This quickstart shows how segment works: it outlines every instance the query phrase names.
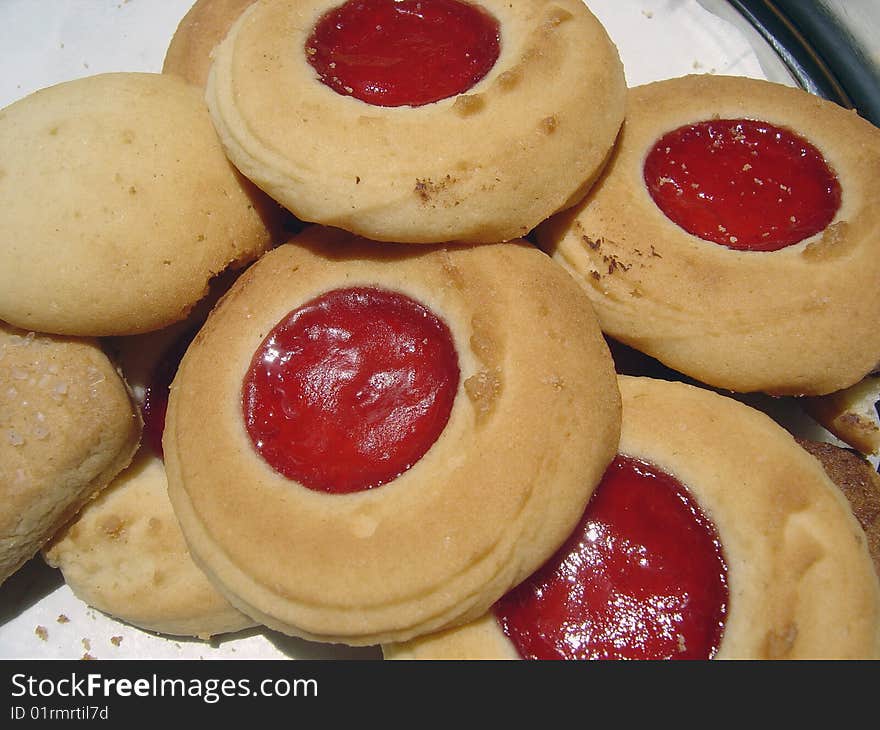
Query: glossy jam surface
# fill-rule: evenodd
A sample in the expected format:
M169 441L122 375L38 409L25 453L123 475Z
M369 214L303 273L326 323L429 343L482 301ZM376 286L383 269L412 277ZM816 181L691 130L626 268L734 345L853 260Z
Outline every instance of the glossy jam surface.
M159 458L165 457L162 444L170 386L175 376L181 360L199 328L194 328L175 339L162 353L153 370L149 382L145 385L143 402L141 408L144 425L143 434L144 441Z
M825 229L834 218L840 206L841 192L839 181L818 150L810 143L792 132L764 122L740 119L705 121L676 129L663 136L650 151L644 164L644 179L652 198L665 215L688 232L703 239L738 250L775 251L797 243Z
M620 455L610 465L571 538L546 565L495 604L496 619L524 659L705 659L713 657L720 643L728 599L726 568L718 538L712 525L676 479L646 463Z
M477 5L457 0L350 0L326 14L320 19L306 44L307 57L322 82L341 94L351 96L373 105L389 107L423 105L465 92L485 76L497 60L500 48L499 22Z
M330 291L294 310L273 328L256 352L244 380L242 404L246 428L257 452L277 471L311 489L333 493L347 493L373 488L391 481L416 463L438 438L448 421L460 378L457 354L448 326L427 308L400 293L372 288L350 288Z

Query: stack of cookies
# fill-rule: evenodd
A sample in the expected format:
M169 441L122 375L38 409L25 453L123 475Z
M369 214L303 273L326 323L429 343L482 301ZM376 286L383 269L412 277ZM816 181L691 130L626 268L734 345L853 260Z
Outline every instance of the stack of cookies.
M730 395L759 393L804 399L813 409L865 382L880 358L875 301L858 295L879 273L873 231L878 221L867 177L880 158L880 132L856 115L797 90L745 79L692 76L628 90L614 41L582 1L198 0L171 39L162 74L105 73L38 91L1 111L0 295L4 496L17 514L0 536L5 578L40 550L83 602L131 624L160 634L208 637L258 625L316 642L382 647L387 658L872 658L880 655L876 474L866 461L836 447L799 443L781 425ZM623 345L641 358L633 369L612 355Z

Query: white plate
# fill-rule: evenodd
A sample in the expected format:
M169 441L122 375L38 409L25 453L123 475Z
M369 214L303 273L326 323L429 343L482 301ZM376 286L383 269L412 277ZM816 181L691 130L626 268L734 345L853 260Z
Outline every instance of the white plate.
M191 0L3 0L0 4L0 45L4 57L0 81L0 108L36 90L65 80L110 71L160 71L166 49L177 24L191 5ZM59 572L47 567L38 557L0 587L0 658L158 658L238 659L275 658L379 658L377 648L353 649L315 644L260 630L224 637L211 643L159 637L116 621L80 603L63 583ZM714 0L625 0L604 0L588 3L619 47L630 86L694 72L743 75L794 84L783 65L726 3ZM787 425L788 412L772 413Z

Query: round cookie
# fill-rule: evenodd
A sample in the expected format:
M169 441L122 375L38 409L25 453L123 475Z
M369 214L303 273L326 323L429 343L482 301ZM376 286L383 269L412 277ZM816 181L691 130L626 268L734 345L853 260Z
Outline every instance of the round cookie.
M179 23L166 52L162 72L179 76L202 89L206 86L214 48L224 37L237 18L255 0L197 0ZM250 199L257 205L266 224L271 229L273 242L281 242L302 228L302 224L292 214L266 195L249 180L236 171L238 181Z
M624 114L625 81L617 50L598 21L580 0L561 0L551 5L533 0L514 3L490 0L464 6L486 12L498 22L499 55L487 74L470 88L430 103L381 106L335 90L322 81L309 59L320 54L311 37L318 21L338 5L330 0L280 0L258 3L244 12L215 53L207 88L208 105L230 159L251 180L303 220L338 227L375 240L418 243L451 241L492 242L522 237L547 216L578 201L594 181L614 142ZM405 14L409 3L385 3Z
M870 659L880 657L880 583L868 549L865 535L848 502L817 461L800 447L791 435L759 411L709 390L677 382L620 376L620 388L624 407L619 451L679 480L714 527L726 567L727 601L720 640L713 658L773 659L826 658ZM471 625L384 648L385 658L517 658L519 654L491 611ZM651 572L657 557L637 541L624 549ZM631 631L642 624L628 621L615 636L621 651L635 646ZM614 600L621 617L630 617L630 594L618 594ZM590 624L572 638L592 638ZM666 605L678 607L674 593L663 598ZM561 554L548 564L551 568L565 557ZM594 591L602 589L602 580L591 584ZM552 618L542 628L552 632ZM683 639L676 650L687 649Z
M256 258L269 247L273 235L258 204L247 195L217 138L199 89L172 75L141 73L108 73L67 82L34 93L0 111L0 156L4 160L0 183L0 201L7 213L0 222L0 318L20 327L65 334L102 336L146 332L182 319L206 291L211 278L231 265L236 266Z
M137 627L162 634L206 638L255 626L254 622L233 608L213 587L191 559L167 494L167 481L161 450L161 430L164 412L158 407L144 408L145 401L161 403L172 377L178 353L207 315L207 306L220 293L213 290L208 300L203 300L186 321L143 336L118 338L110 344L144 415L144 440L132 463L94 500L87 505L42 551L47 563L60 569L73 593L90 606Z
M212 59L211 55L214 48L225 36L235 21L255 0L197 0L181 20L169 44L163 64L163 73L173 73L202 88L206 86Z
M880 357L880 334L875 325L880 315L880 300L866 295L880 275L880 258L877 254L878 203L873 171L880 162L880 131L854 113L801 90L753 79L705 75L669 79L629 90L628 114L616 151L603 176L581 204L538 227L537 243L580 280L607 334L706 384L741 392L761 391L778 395L820 395L848 387L874 369ZM686 231L661 210L645 182L644 164L660 138L674 130L715 120L759 122L800 137L819 153L830 168L829 201L839 186L840 205L826 227L795 244L770 251L744 250L721 244ZM743 163L740 195L751 197L767 186L775 191L767 211L736 216L745 225L764 223L777 204L796 202L801 184L779 185L764 174L748 178L751 162ZM662 176L651 185L671 190L682 200L693 190L692 211L707 212L701 180L677 187L671 178ZM740 135L738 124L730 124L726 133ZM800 214L792 213L788 221L797 225ZM731 142L719 137L718 146Z
M263 625L305 638L357 645L399 640L479 616L505 591L535 569L568 534L617 446L620 403L611 359L590 307L573 280L538 250L522 242L480 246L410 248L361 240L340 231L313 226L284 246L275 249L246 271L214 310L186 354L172 386L164 439L170 498L195 559L234 604ZM370 357L433 351L447 331L454 355L452 400L429 447L395 474L350 487L365 474L352 450L376 451L380 463L415 441L407 423L377 417L378 407L390 404L394 415L425 411L433 418L430 395L412 407L407 394L421 387L421 371L359 365ZM323 473L288 479L260 443L301 421L307 425L299 440L282 441L281 453L322 453L315 470L356 463L341 475L344 489L322 488ZM370 342L353 351L346 343L363 332L336 320L324 321L315 313L353 291L383 315L365 329L383 352L368 354ZM292 362L269 386L282 397L273 414L251 406L255 376L265 364ZM416 338L385 336L414 304L417 320L440 325ZM341 343L323 360L296 359L325 336ZM302 320L308 325L292 344L277 336L279 325ZM308 420L312 400L328 407L325 422ZM324 442L338 415L352 430ZM306 386L291 392L300 375Z
M255 625L253 621L236 610L216 591L191 559L167 495L167 482L162 461L145 445L135 459L116 479L46 546L43 556L49 565L61 569L66 583L77 597L89 605L120 620L146 630L168 635L193 636L206 639L219 634L238 631Z
M880 402L880 374L873 372L854 385L822 396L809 397L802 399L802 406L808 415L843 442L864 454L880 454L880 412L877 407Z
M0 583L38 552L45 542L90 499L101 490L131 461L141 434L141 422L126 385L98 343L90 340L56 337L19 330L0 321L0 494L4 503L0 518Z
M813 441L799 438L798 442L806 450L818 459L831 479L841 490L849 502L856 518L866 534L869 551L873 559L876 571L880 574L880 475L866 459L853 451L829 443Z

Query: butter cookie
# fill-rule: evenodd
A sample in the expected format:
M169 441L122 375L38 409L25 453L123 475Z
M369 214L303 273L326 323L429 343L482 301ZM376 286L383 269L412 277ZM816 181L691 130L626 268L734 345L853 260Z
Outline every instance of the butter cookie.
M233 608L211 584L190 557L167 494L167 482L162 461L144 444L133 462L119 476L45 547L43 553L48 564L61 570L65 581L75 595L90 606L131 625L165 635L192 636L204 639L254 626L253 621Z
M167 482L160 445L164 416L163 401L177 362L198 323L188 321L162 331L134 337L118 338L113 349L144 414L144 440L134 459L96 499L92 501L46 545L43 552L46 562L62 571L65 581L75 595L89 605L128 624L160 634L206 638L252 627L254 622L233 608L212 585L191 559L167 494Z
M0 220L0 319L20 327L54 333L97 336L134 334L162 328L183 318L206 293L210 279L228 267L249 262L270 247L273 234L258 205L247 195L221 146L199 89L172 75L122 72L104 74L65 82L31 94L0 111L0 200L6 213Z
M225 36L235 21L254 0L197 0L181 20L170 42L164 59L162 73L178 75L188 82L203 89L206 85L214 48ZM259 209L274 242L282 242L302 228L302 223L288 211L258 188L252 182L236 171L238 181L248 196Z
M620 405L612 361L589 303L571 277L541 252L526 243L413 248L362 240L339 230L313 226L253 264L218 304L186 353L172 385L163 442L172 504L195 559L233 604L263 625L304 638L359 646L402 639L475 618L546 559L571 530L618 445Z
M880 656L880 585L863 528L846 498L817 461L792 436L763 413L716 392L679 382L620 376L623 414L619 453L592 497L578 528L552 560L498 602L490 612L473 624L383 648L386 658L734 659L873 659Z
M880 374L873 372L850 387L826 395L804 398L801 402L805 411L818 423L843 442L866 455L880 455L880 413L877 408L880 403Z
M141 436L141 421L126 384L97 342L85 339L58 337L23 331L0 322L0 497L3 505L0 515L0 582L7 578L40 550L49 539L132 460Z
M170 42L163 63L162 73L172 73L182 77L192 84L202 88L206 87L214 47L222 41L235 21L247 7L253 4L255 0L197 0L180 21Z
M876 571L880 574L880 476L869 461L855 451L828 443L798 438L798 442L806 450L818 459L829 476L845 495L867 537L869 551L873 559Z
M229 157L243 173L302 220L341 228L375 240L414 243L454 241L493 242L522 237L543 219L581 199L606 161L624 116L625 80L617 50L603 27L580 0L464 1L460 0L370 0L340 4L327 0L268 0L247 8L214 53L206 100Z
M538 227L536 242L581 281L608 335L705 384L740 392L762 391L774 395L822 395L851 386L875 368L880 358L880 299L865 295L880 278L880 202L874 181L880 161L880 130L853 112L799 89L754 79L704 75L664 80L629 90L627 118L614 154L602 178L579 205Z

